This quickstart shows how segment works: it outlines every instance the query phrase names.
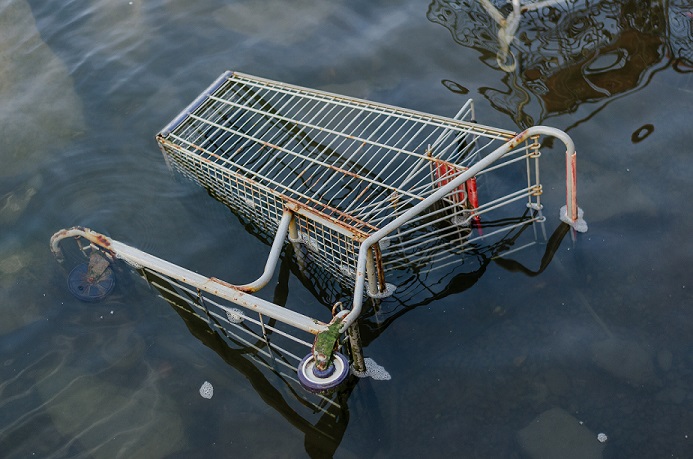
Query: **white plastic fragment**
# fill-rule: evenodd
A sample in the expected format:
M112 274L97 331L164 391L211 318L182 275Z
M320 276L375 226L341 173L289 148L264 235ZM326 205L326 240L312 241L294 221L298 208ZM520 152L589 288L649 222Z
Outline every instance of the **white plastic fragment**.
M370 377L376 380L390 380L391 376L387 370L383 367L379 365L371 358L366 357L364 361L366 369L364 372L358 372L352 369L352 373L356 376L360 378Z
M603 433L599 433L597 436L598 441L602 443L605 443L608 439L607 435Z
M207 399L211 399L213 396L213 388L212 384L207 381L205 381L202 385L199 390L200 395L204 398Z

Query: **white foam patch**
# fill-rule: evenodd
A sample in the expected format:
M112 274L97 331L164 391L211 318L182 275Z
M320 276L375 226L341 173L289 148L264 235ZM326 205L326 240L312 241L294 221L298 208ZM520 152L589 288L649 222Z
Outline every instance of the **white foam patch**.
M567 206L562 206L559 213L560 220L568 224L576 230L576 231L584 233L588 230L588 226L586 222L583 218L584 213L582 209L578 208L578 213L576 221L572 221L567 212Z
M358 372L352 369L352 373L356 376L360 378L370 377L375 380L390 380L391 376L384 367L379 365L371 358L366 357L364 361L366 369L364 372Z
M200 395L204 398L207 399L211 399L213 396L213 388L212 384L207 381L205 381L202 385L199 390Z
M236 324L242 323L244 319L244 315L242 311L236 308L230 308L226 310L226 315L229 321L230 322Z

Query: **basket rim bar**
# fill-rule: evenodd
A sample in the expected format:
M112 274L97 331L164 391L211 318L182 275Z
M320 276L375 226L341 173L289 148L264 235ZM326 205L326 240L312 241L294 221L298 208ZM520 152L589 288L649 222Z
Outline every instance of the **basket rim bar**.
M464 130L480 135L498 140L506 141L516 136L516 132L473 122L458 120L454 118L411 109L370 100L307 87L235 71L227 70L220 75L187 106L180 112L163 128L156 134L165 138L172 132L177 130L189 116L193 115L208 98L215 95L222 88L231 83L240 83L277 90L289 91L303 97L312 96L327 102L336 103L346 103L366 109L377 110L390 116L419 118L423 122L435 123L440 127Z
M380 102L352 96L311 88L235 71L228 71L223 74L227 81L243 81L261 83L268 86L293 90L300 93L317 95L337 101L341 100L365 107L378 108L385 111L391 112L390 114L415 116L437 122L446 127L456 127L468 129L477 134L493 137L503 140L512 138L518 134L516 132L473 122L458 120L453 118Z

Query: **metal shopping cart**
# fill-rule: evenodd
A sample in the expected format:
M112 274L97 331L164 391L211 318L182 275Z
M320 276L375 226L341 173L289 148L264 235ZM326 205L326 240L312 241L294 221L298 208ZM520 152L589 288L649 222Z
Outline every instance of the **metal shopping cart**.
M83 300L99 299L113 287L113 272L110 266L120 258L150 279L155 278L163 295L182 298L204 312L215 327L247 332L252 328L266 343L265 353L280 355L283 366L296 372L300 385L313 392L329 391L340 385L352 371L358 375L367 371L360 343L358 323L365 297L384 298L398 290L388 279L412 266L425 270L447 265L519 228L543 221L541 198L543 190L539 180L540 136L556 137L566 145L566 204L560 211L560 219L582 233L587 228L576 200L576 157L572 139L560 130L539 125L517 133L477 124L471 99L453 119L305 88L234 72L225 72L155 137L169 165L206 188L241 216L274 236L263 274L255 281L241 286L195 273L83 227L58 231L51 240L52 251L61 259L61 240L75 236L90 260L69 273L70 290ZM291 243L298 265L315 266L354 293L351 305L335 304L330 315L315 317L279 305L255 295L270 282L286 242ZM269 336L280 336L308 351L306 356L274 342ZM522 218L512 218L520 207Z

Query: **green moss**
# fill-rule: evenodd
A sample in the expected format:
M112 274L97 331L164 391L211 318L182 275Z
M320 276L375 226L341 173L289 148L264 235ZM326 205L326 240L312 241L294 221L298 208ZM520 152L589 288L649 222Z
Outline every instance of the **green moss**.
M336 320L329 324L327 330L319 333L316 337L314 344L314 355L322 355L326 358L326 362L331 362L332 354L336 343L340 336L341 320Z

